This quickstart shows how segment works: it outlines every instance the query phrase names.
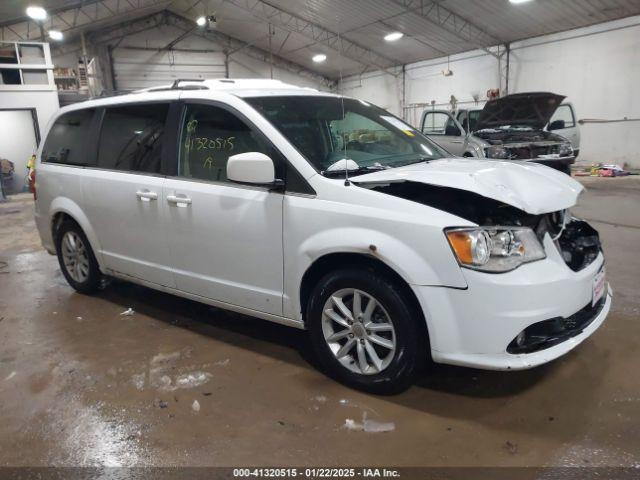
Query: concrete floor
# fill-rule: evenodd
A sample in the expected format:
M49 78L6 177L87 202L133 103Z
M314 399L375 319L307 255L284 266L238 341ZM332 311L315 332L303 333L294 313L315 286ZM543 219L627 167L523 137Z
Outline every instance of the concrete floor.
M593 221L602 234L607 255L608 273L615 294L613 310L604 326L574 352L549 365L527 372L498 373L439 366L404 394L392 397L377 397L352 391L326 378L312 366L304 333L223 311L117 281L93 298L77 294L65 283L54 258L40 249L32 218L32 203L27 195L0 206L0 465L227 465L540 466L640 466L640 387L637 370L640 365L640 297L637 290L640 279L640 177L609 179L584 179L589 189L574 212ZM395 429L385 434L344 429L346 418L360 422L363 418L394 423ZM131 316L120 316L129 306L136 312Z

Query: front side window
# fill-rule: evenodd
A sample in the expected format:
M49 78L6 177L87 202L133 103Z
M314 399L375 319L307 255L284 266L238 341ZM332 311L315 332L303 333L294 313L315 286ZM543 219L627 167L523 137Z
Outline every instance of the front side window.
M160 104L141 104L107 108L105 112L100 135L98 155L98 167L113 170L153 173L161 173L161 158L162 142L169 103Z
M94 109L86 109L72 111L61 115L55 122L51 128L43 147L41 159L44 162L57 163L73 165L85 165L87 161L85 141L88 137L92 119L94 113Z
M560 105L549 122L551 123L558 120L564 120L564 128L571 128L575 126L575 121L571 107L568 105Z
M274 158L272 148L265 144L258 134L243 121L229 111L216 106L197 104L187 104L182 121L179 155L179 175L183 177L212 181L227 182L226 168L229 157L237 154L249 152L260 152Z
M460 135L461 133L458 127L451 116L443 112L427 112L424 117L422 128L423 133L426 135Z
M340 170L334 166L344 164L343 160L353 160L361 169L375 169L390 168L408 164L448 156L445 152L405 122L382 109L363 101L330 96L286 96L254 97L244 99L276 127L317 170L325 174Z

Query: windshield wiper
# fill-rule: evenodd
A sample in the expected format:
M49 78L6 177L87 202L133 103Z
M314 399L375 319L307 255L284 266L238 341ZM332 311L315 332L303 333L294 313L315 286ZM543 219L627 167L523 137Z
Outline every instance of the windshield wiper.
M427 162L428 162L434 159L429 157L422 155L415 160L404 163L395 164L394 163L392 168L395 168L409 165Z
M361 166L357 169L347 169L349 175L356 175L360 174L374 171L385 170L393 167L388 166L379 165L372 165L368 166ZM324 176L329 177L341 177L345 176L345 170L344 169L340 170L325 170L321 172Z

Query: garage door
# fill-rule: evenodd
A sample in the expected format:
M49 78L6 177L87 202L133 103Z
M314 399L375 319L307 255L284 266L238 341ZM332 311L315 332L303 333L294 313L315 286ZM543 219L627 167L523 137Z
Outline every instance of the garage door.
M134 90L171 83L178 78L220 78L225 76L224 53L202 52L161 51L124 48L116 48L113 52L113 64L115 77L118 90Z

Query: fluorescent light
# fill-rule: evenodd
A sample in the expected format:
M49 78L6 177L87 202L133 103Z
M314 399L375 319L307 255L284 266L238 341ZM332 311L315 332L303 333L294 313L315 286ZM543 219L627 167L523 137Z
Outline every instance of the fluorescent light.
M324 62L327 58L328 57L324 54L317 54L313 56L312 59L314 62L319 63Z
M29 6L26 10L27 15L31 18L35 20L45 20L47 17L47 13L45 9L41 7L37 6Z
M63 33L59 31L55 30L50 30L48 33L48 35L52 40L57 41L61 41L63 38Z
M530 1L532 0L508 0L513 4L520 4L525 3Z
M207 22L206 17L204 16L199 16L196 21L197 25L202 27L203 25L204 27Z
M405 35L401 32L393 32L388 34L384 36L385 41L389 42L393 42L398 40L404 36Z

